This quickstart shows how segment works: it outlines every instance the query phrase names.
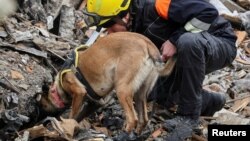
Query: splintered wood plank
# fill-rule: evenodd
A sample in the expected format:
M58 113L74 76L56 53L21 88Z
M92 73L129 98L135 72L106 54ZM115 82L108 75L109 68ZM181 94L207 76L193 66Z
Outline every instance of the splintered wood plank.
M235 31L235 33L237 37L237 41L236 42L237 46L240 46L243 41L245 40L248 35L246 31Z
M105 127L101 127L95 126L94 127L95 130L100 132L108 136L110 136L111 135L109 130Z
M238 5L248 10L250 10L250 0L238 0L236 1Z
M233 12L234 11L241 12L243 12L241 13L246 12L246 10L237 4L233 1L229 0L220 0L229 10Z
M243 58L245 57L236 56L235 60L240 63L244 64L245 65L250 65L250 61L249 61L245 59Z
M242 21L238 16L234 16L226 14L221 14L223 17L229 21L230 21L231 24L234 25L235 28L237 29L241 29L243 25L242 26Z
M78 9L79 10L83 10L86 6L87 0L83 0L81 4Z
M207 139L205 137L197 135L193 133L192 134L192 141L207 141Z
M242 111L241 114L247 117L250 117L250 106L245 107Z
M250 97L246 98L243 98L245 99L235 101L234 105L229 109L233 112L236 112L243 109L244 108L250 103Z
M0 46L7 48L8 48L18 51L23 52L37 56L45 58L47 58L47 53L45 52L43 52L34 48L25 46L20 43L21 44L15 45L5 42L0 42Z
M245 125L249 123L250 121L250 119L246 118L244 118L240 117L240 115L234 112L224 109L223 109L219 111L214 114L214 118L215 116L216 118L215 122L220 124L231 125Z
M156 138L162 134L163 129L161 128L159 128L155 130L151 135L153 138Z

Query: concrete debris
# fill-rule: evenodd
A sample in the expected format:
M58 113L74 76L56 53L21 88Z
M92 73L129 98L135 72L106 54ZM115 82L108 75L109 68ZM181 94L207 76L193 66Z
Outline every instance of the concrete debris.
M36 98L39 99L39 95L47 93L56 73L58 72L72 50L82 44L85 44L94 32L96 27L87 27L84 19L88 19L81 11L86 4L86 0L21 0L11 4L15 0L0 0L0 5L8 1L11 5L6 5L10 9L0 9L0 20L3 19L0 24L0 132L0 140L9 141L13 140L18 141L39 140L62 140L79 141L83 140L100 141L111 141L119 139L150 141L155 140L162 141L167 138L173 140L179 137L178 133L182 130L189 131L189 127L178 130L170 136L162 127L162 123L167 119L172 118L177 108L177 106L168 111L154 102L150 102L148 108L150 120L145 130L143 130L141 135L122 133L124 118L122 109L115 95L110 96L105 105L85 104L89 109L85 111L84 120L79 123L71 119L67 119L69 111L64 112L57 115L46 115L39 112ZM231 22L238 37L237 44L238 55L231 65L207 75L203 84L204 89L221 93L227 95L227 102L223 109L215 114L214 117L207 117L203 118L203 126L205 127L209 124L249 124L250 110L250 72L250 11L250 0L208 0L218 9L219 13ZM191 140L207 140L206 135L206 128L204 128L202 134L191 134L191 132L185 132L182 137ZM103 29L98 36L105 36L105 29ZM5 12L12 15L7 16ZM116 137L118 134L123 136Z

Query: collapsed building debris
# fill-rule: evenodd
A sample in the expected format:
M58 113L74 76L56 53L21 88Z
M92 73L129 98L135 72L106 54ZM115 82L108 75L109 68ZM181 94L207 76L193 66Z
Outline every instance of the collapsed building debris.
M0 26L0 131L0 140L8 140L25 141L38 139L53 140L99 140L112 141L112 138L122 131L122 127L124 120L123 113L115 95L107 104L91 114L85 119L79 123L71 119L66 119L68 113L66 112L56 116L56 118L52 117L54 115L45 115L39 112L35 97L38 94L46 93L56 74L72 49L86 43L91 34L94 27L88 28L84 22L85 16L81 10L86 2L85 0L19 0L17 11L3 21ZM222 7L220 13L233 24L238 37L237 43L238 51L237 57L231 66L225 68L207 75L203 84L205 89L227 94L227 102L222 111L218 112L214 117L200 117L203 119L204 133L201 135L193 134L191 140L206 140L206 128L208 124L249 124L250 102L249 98L250 92L249 85L250 77L249 73L250 69L250 18L249 14L250 4L249 0L244 0L228 1L220 0ZM162 140L169 134L162 128L162 124L165 119L169 118L173 115L152 102L149 107L150 121L147 127L140 136L131 135L131 139L138 140ZM175 135L169 137L175 139Z

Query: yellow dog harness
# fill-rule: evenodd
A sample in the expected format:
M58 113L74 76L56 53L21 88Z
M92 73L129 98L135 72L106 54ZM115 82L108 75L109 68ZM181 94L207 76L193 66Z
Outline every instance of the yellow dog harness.
M95 101L99 100L102 98L98 95L97 95L90 85L86 80L84 76L80 71L78 67L78 63L79 59L78 52L81 51L82 51L88 48L89 47L85 45L81 45L73 50L69 57L65 62L63 65L62 70L61 70L59 78L60 84L62 87L63 89L62 76L67 72L71 72L75 73L76 76L81 83L85 85L88 93L88 96Z

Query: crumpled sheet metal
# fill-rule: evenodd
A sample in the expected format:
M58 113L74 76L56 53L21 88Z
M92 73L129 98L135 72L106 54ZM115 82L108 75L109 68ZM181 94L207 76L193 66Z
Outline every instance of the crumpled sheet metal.
M71 119L65 119L61 118L62 121L58 121L57 119L52 117L49 117L44 120L43 119L43 124L38 125L33 127L26 130L25 131L27 131L30 133L29 138L32 140L41 137L46 137L56 139L72 140L74 133L76 127L78 127L78 123L75 120ZM45 126L43 125L47 123L47 125ZM24 131L21 131L21 133L24 132Z
M42 137L46 138L48 140L58 140L73 141L88 140L99 141L104 140L105 137L106 139L106 135L95 131L90 129L84 129L80 128L79 124L73 119L68 119L60 118L60 121L53 117L46 117L48 118L44 119L40 125L34 126L30 128L20 132L20 134L24 133L25 131L28 132L29 132L29 138L30 140L34 140Z

